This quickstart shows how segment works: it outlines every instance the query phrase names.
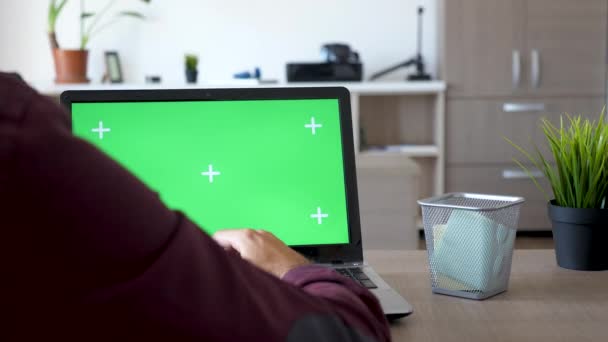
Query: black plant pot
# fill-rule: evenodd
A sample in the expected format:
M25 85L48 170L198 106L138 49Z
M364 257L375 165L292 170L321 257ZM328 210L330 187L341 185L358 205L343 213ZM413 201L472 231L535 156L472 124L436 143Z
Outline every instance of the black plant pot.
M555 201L551 201L548 206L549 216L552 221L553 227L553 233L557 262L560 267L574 270L595 271L608 270L608 209L586 209L562 207L555 205Z
M187 70L185 71L186 75L186 79L188 83L196 83L197 81L198 71L196 70Z

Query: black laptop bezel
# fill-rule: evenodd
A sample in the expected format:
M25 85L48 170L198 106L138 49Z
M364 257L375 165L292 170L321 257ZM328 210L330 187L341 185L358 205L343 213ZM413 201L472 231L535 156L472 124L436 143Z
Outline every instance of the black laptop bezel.
M359 209L352 121L349 91L343 87L288 87L286 88L234 88L212 89L181 89L151 90L89 90L67 91L63 92L60 97L61 102L67 109L71 116L72 103L111 102L146 102L179 101L218 101L241 100L279 100L302 99L337 99L339 103L340 122L342 142L343 164L346 194L348 227L350 244L295 246L291 247L316 262L333 264L340 263L359 262L363 260Z

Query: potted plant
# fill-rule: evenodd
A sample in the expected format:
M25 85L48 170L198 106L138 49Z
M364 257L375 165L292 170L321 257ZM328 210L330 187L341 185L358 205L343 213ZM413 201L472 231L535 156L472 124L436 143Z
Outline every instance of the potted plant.
M548 213L552 222L557 262L560 267L578 270L608 270L608 212L607 208L608 184L608 124L605 122L605 109L597 122L584 119L580 116L572 117L566 114L567 119L561 118L558 128L546 119L542 120L541 126L550 148L553 160L544 156L536 147L534 153L529 152L507 139L507 141L523 154L531 163L543 173L550 183L554 196L551 200L527 167L515 158L515 161L532 179L548 200ZM564 124L565 120L569 127Z
M48 14L48 34L54 60L56 76L55 83L88 83L87 74L88 52L87 47L90 40L95 36L104 30L113 25L122 17L130 17L140 19L144 19L143 15L135 11L122 11L115 14L113 18L107 21L102 21L113 7L117 0L109 0L99 12L86 12L84 6L84 0L80 0L80 45L79 49L63 49L59 44L56 33L56 24L59 17L69 0L50 0ZM147 3L151 0L140 0Z
M198 70L198 56L191 54L186 54L185 57L185 69L186 79L188 83L195 83L197 82Z

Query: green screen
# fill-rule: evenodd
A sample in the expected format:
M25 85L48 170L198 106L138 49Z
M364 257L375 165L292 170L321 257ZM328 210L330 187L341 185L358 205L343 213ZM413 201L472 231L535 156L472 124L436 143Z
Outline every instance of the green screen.
M208 233L227 228L247 228L264 229L272 232L289 245L345 244L349 242L349 236L338 99L303 100L136 102L104 103L72 103L73 132L100 148L140 178L143 182L156 191L170 208L182 211Z

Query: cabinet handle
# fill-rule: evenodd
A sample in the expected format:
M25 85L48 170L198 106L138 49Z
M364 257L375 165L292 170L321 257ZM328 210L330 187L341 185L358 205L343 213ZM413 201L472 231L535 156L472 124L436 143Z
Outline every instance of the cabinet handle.
M530 177L527 173L522 170L518 169L504 169L502 172L502 178L505 179L527 179ZM539 170L531 170L530 173L533 177L538 178L543 178L544 174Z
M541 67L540 54L539 50L535 49L534 48L531 52L531 82L532 87L536 89L540 87L541 75Z
M512 55L512 85L513 89L515 89L519 88L521 79L521 56L519 50L513 50Z
M533 112L546 112L546 107L544 103L503 103L503 111L507 113Z

